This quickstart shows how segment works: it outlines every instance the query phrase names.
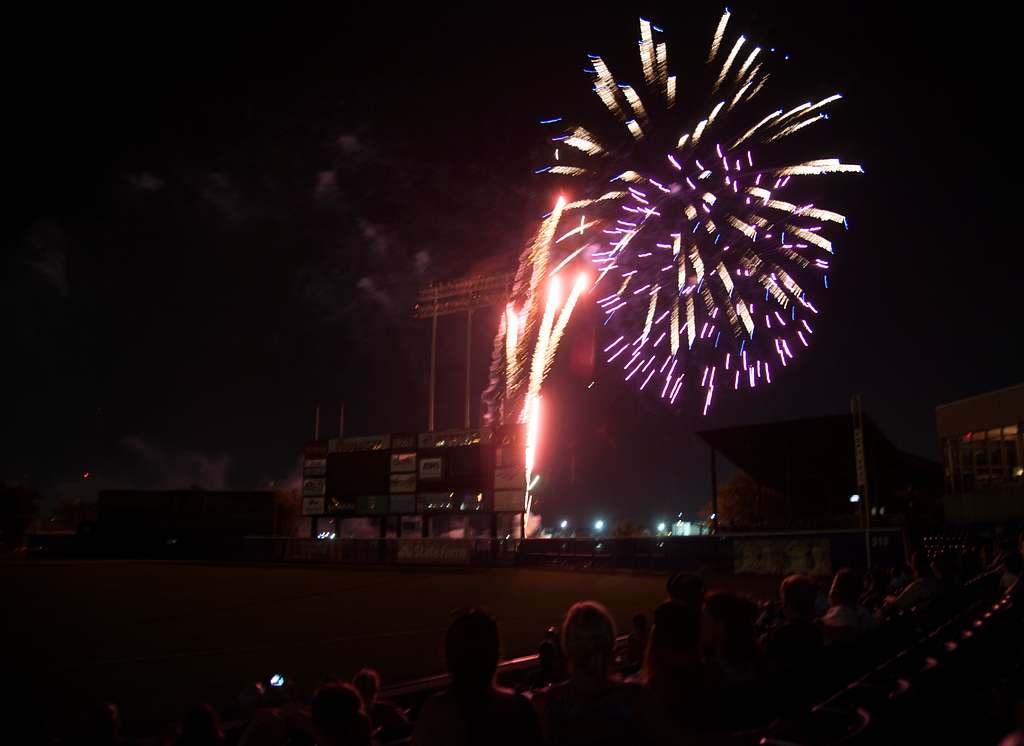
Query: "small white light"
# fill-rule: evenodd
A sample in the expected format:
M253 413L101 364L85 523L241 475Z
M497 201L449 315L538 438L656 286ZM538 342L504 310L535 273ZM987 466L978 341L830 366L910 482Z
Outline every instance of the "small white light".
M560 522L560 526L562 529L566 529L568 525L568 521L567 520L563 520Z
M663 521L658 524L657 530L660 532L664 532L666 529L666 525Z
M601 531L604 527L604 521L599 519L595 522L594 526L596 530Z
M859 494L852 494L849 498L849 502L852 503L856 503L860 502L860 498L861 499Z

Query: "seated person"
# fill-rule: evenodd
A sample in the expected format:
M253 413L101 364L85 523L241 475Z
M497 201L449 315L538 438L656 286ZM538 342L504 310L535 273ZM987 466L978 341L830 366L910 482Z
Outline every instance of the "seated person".
M638 664L642 662L646 650L649 633L647 619L643 613L637 613L632 620L633 627L627 638L627 662L630 664Z
M714 591L707 594L704 605L703 626L707 661L717 666L722 685L726 687L741 686L752 682L758 677L758 649L754 624L759 614L759 607L752 601L729 591Z
M829 595L830 608L821 620L826 642L852 643L859 641L870 631L878 626L878 620L859 603L862 582L856 574L847 569L841 569L836 574Z
M614 623L605 608L596 602L587 601L574 604L569 610L562 628L562 645L568 663L569 679L534 694L534 702L540 714L546 743L597 746L667 743L672 743L667 726L660 726L650 695L638 684L625 682L611 673L616 636Z
M394 704L386 700L379 699L380 679L379 674L374 669L364 668L355 674L351 683L362 697L365 709L374 729L378 729L390 740L403 735L408 735L409 721L404 711L399 708Z
M413 733L413 746L460 746L474 744L521 746L539 743L540 735L537 714L526 697L495 685L495 676L500 654L500 640L496 622L488 612L480 609L467 609L455 613L445 635L443 648L446 667L451 677L450 689L428 699L419 715Z
M371 726L360 696L352 686L336 682L332 682L320 686L313 695L310 708L313 729L317 746L371 746Z
M1005 555L1003 559L1002 568L999 585L1001 591L1005 592L1011 589L1017 582L1021 575L1022 569L1024 562L1020 553L1014 552L1010 552Z
M780 586L781 608L783 624L768 631L761 639L761 649L770 663L777 669L802 668L816 662L824 643L822 630L814 617L815 603L818 591L813 581L806 576L793 574L784 579Z
M941 584L934 574L927 557L923 552L917 552L912 556L911 565L913 579L898 595L887 597L882 610L885 613L908 610L916 606L928 603L937 597L941 591Z

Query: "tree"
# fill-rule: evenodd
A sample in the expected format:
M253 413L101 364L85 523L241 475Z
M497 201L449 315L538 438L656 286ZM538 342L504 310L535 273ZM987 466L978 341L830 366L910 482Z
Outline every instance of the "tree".
M732 527L761 525L772 512L773 503L778 494L775 490L761 486L746 472L739 472L718 489L718 519L720 524Z

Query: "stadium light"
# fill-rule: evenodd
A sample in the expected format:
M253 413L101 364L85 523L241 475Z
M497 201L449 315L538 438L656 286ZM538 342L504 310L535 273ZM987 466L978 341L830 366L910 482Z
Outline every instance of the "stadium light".
M658 526L657 527L658 532L664 532L666 529L666 524L663 522L659 522Z
M859 494L852 494L849 498L849 502L852 503L857 503L859 502L861 498Z
M560 523L560 528L564 530L565 529L566 529L568 525L568 521L563 519Z
M595 530L599 531L603 530L604 526L604 521L600 519L599 519L595 522L594 526Z

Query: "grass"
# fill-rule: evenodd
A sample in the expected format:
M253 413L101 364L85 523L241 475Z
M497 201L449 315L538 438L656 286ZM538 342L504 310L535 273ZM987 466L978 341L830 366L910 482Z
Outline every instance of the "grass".
M11 662L17 712L26 723L47 723L51 731L69 723L68 716L90 702L110 701L120 705L128 734L148 734L161 724L177 719L189 704L207 701L219 707L234 701L243 684L280 672L292 680L303 696L329 673L348 678L362 666L377 667L386 683L440 672L439 645L449 611L460 606L485 606L499 618L507 658L534 652L545 627L558 623L572 601L590 598L606 604L623 632L637 610L651 611L664 596L664 577L523 569L357 569L325 566L249 565L163 562L53 562L0 564L9 627L7 661Z

